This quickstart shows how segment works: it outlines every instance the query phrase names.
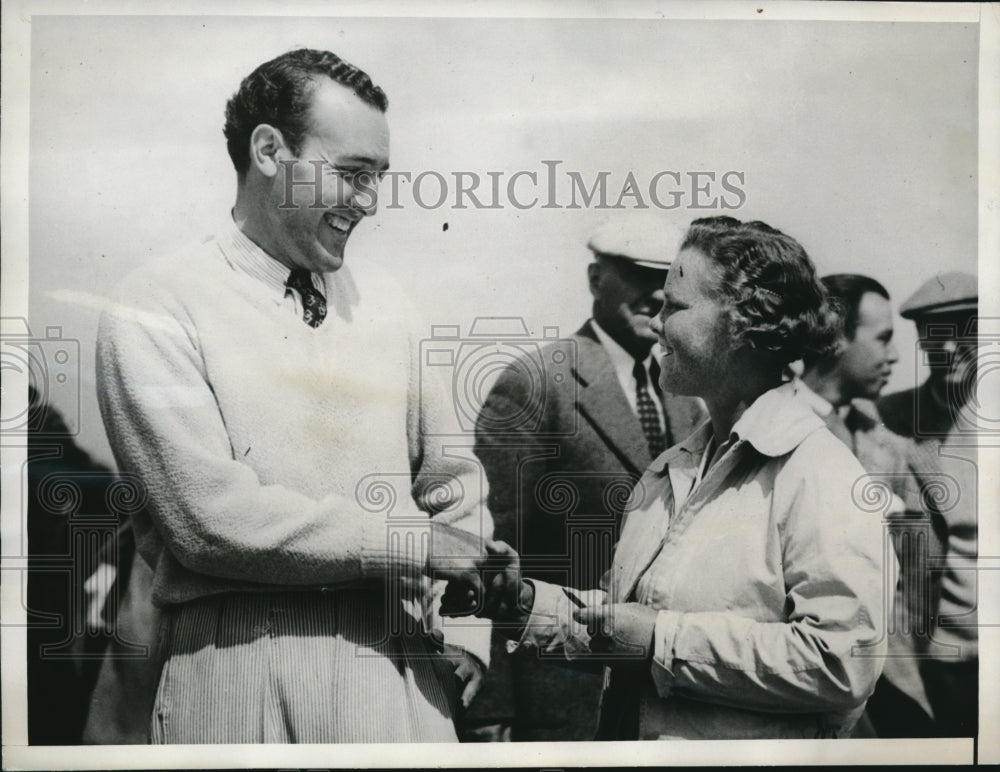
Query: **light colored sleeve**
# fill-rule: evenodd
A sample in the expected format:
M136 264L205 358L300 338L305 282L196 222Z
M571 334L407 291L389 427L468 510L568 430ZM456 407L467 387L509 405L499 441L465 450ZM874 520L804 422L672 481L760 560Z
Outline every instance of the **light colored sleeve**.
M160 537L178 562L193 572L231 579L282 585L325 585L402 573L419 573L426 564L428 517L412 506L404 512L406 525L396 529L404 538L388 541L383 519L370 517L355 500L333 494L317 500L284 486L264 484L250 467L235 460L227 431L202 362L197 332L184 307L173 296L136 285L139 301L127 293L101 316L97 352L98 391L103 419L120 468L138 473L147 487L150 514Z
M857 709L871 694L882 667L885 650L883 602L893 592L891 578L883 579L883 532L881 515L860 510L851 499L852 483L865 471L850 457L842 461L831 444L831 456L816 464L817 457L793 456L779 475L771 502L780 514L779 532L786 593L787 622L762 622L724 612L683 613L661 609L655 628L652 674L659 696L666 698L673 692L701 700L754 710L777 712L847 711Z
M527 580L534 587L534 601L531 613L520 641L508 641L508 651L512 652L519 649L539 649L549 654L560 653L569 661L591 656L590 641L586 626L576 621L573 616L576 607L565 594L562 587L538 580ZM605 604L607 596L604 590L596 589L582 592L574 590L575 594L588 606Z

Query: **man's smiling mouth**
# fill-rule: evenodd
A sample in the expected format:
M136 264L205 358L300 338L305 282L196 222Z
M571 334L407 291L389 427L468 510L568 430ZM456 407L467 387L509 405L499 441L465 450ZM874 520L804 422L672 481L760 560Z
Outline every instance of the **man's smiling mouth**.
M354 221L340 215L334 214L329 214L324 217L327 224L333 229L339 232L345 233L349 231Z

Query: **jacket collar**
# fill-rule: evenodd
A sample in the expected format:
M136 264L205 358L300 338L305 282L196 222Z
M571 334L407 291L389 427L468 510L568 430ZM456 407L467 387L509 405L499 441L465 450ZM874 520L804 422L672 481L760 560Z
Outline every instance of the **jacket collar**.
M778 457L791 452L809 435L826 424L803 400L796 398L796 383L791 381L764 393L746 410L733 427L730 437L731 441L744 440L765 456ZM662 474L672 462L680 462L687 466L694 460L699 460L712 434L710 419L703 424L691 435L660 456L650 467L651 471Z
M802 379L796 378L793 381L795 387L794 392L797 397L805 402L820 416L825 418L835 411L835 406L815 391Z

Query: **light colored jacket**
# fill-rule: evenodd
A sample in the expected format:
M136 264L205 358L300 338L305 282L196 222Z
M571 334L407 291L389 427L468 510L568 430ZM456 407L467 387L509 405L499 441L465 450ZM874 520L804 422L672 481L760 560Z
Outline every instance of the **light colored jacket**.
M635 489L613 565L589 602L640 602L658 609L652 661L637 679L635 662L612 663L606 670L601 736L610 739L845 737L860 716L882 668L885 651L883 611L892 590L895 559L883 536L883 512L864 498L865 470L808 406L795 399L793 383L764 393L735 424L725 453L694 486L711 428L708 423L654 461ZM591 657L586 630L572 620L572 607L559 588L536 581L536 605L521 643L574 659ZM883 580L883 563L890 569L887 584Z

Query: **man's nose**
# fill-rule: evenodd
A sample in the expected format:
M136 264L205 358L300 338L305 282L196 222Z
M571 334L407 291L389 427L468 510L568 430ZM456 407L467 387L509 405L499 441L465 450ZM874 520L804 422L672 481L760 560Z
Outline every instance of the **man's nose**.
M656 288L643 288L638 298L637 302L643 306L651 308L654 314L659 313L663 306L664 300L664 293L661 286Z
M358 212L363 216L372 216L377 212L378 200L377 182L369 176L360 176L348 184L346 202L350 208Z
M888 345L886 353L886 359L891 366L899 361L899 356L897 347L894 343L890 342Z

